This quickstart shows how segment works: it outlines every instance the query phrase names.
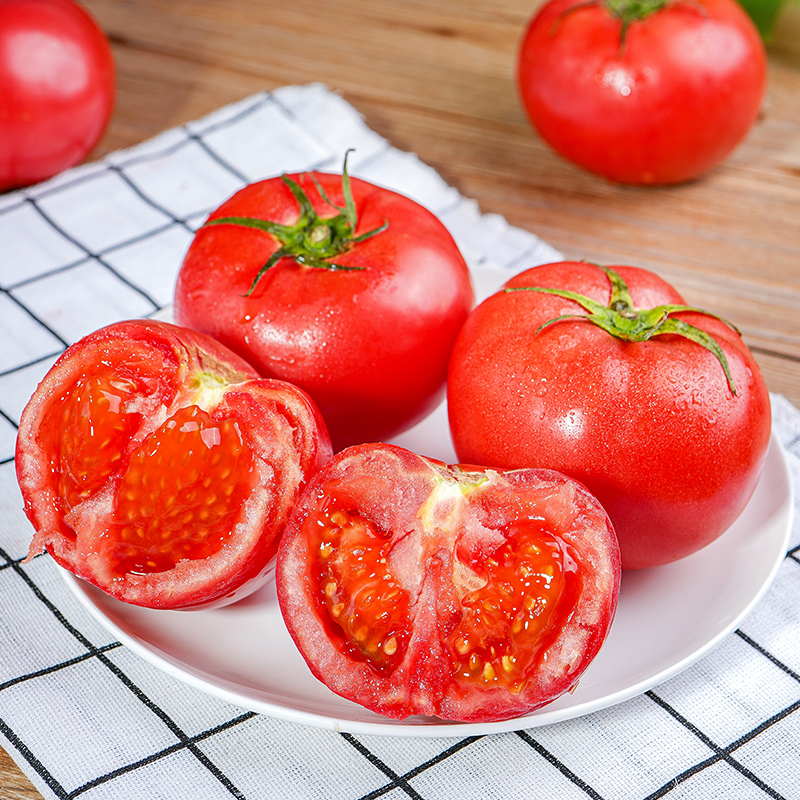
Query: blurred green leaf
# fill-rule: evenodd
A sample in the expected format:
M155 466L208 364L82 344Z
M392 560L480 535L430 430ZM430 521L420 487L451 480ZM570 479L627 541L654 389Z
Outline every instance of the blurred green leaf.
M774 29L775 22L785 0L738 0L754 22L763 39L768 42L771 37Z

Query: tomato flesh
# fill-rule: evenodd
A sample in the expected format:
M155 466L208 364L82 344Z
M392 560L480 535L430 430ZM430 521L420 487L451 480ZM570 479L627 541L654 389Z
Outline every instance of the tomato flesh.
M403 659L408 637L406 633L409 597L388 565L388 553L391 543L386 533L380 531L374 523L356 513L337 509L324 512L320 520L321 529L318 550L317 580L320 590L318 595L336 635L341 636L343 649L351 656L363 659L378 672L389 672Z
M454 671L459 681L480 683L487 686L501 684L518 694L524 687L527 676L538 666L537 659L561 629L577 598L578 564L541 525L529 522L508 527L506 541L484 562L471 564L477 574L486 578L486 584L462 597L463 617L449 639L455 657Z
M216 423L208 413L197 406L189 406L180 409L131 453L128 465L121 478L116 509L117 522L111 536L116 539L115 556L119 560L115 568L119 574L160 572L173 568L180 559L205 559L221 548L247 495L253 467L252 457L246 449L239 426L235 420L227 419Z
M136 387L130 380L115 380L107 376L93 376L80 381L61 405L59 425L52 429L53 443L60 442L60 447L55 445L52 466L59 476L60 493L67 511L97 491L117 467L124 451L124 446L139 424L139 415L124 413L122 399ZM94 447L88 448L83 444L92 440Z

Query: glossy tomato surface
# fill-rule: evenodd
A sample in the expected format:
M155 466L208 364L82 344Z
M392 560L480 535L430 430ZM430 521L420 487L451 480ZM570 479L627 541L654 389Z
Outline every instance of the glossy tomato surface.
M513 718L546 704L574 686L599 649L611 625L618 598L620 569L618 545L605 511L583 487L563 475L541 470L496 471L445 465L390 444L352 446L335 456L309 484L290 520L280 546L277 573L279 603L289 630L314 675L338 694L392 719L420 714L461 721L487 721Z
M0 190L28 185L48 178L82 161L100 139L112 114L115 91L115 73L112 53L108 40L93 18L79 5L69 0L0 0Z
M736 0L676 0L629 24L613 12L635 7L633 3L609 1L583 4L578 0L550 0L532 19L521 43L517 72L520 98L533 126L556 151L569 160L612 181L631 184L672 184L698 177L726 158L747 134L760 111L766 80L765 47L754 25Z
M308 477L331 455L330 443L316 407L301 391L287 384L259 378L249 365L209 338L162 322L134 321L115 324L86 337L64 353L38 387L21 417L15 463L27 514L35 530L28 557L47 550L61 566L124 602L159 608L184 608L226 604L254 590L266 580L286 519Z
M358 215L356 236L388 226L382 232L352 245L332 261L347 269L325 269L282 258L264 274L250 295L246 296L259 271L281 244L271 233L232 224L204 226L198 232L184 260L176 285L174 312L179 323L211 335L247 359L265 376L293 382L311 395L323 413L336 449L355 443L388 439L427 415L442 399L450 349L474 299L468 269L450 234L436 217L411 199L363 181L352 178L352 196ZM210 215L211 220L229 217L256 218L294 226L301 212L297 199L280 176L247 186ZM306 193L321 217L336 215L338 210L321 198L315 179L332 202L343 207L342 175L308 174L290 176Z
M679 313L677 318L709 333L724 351L737 393L733 395L719 360L703 346L677 335L660 335L643 342L623 341L585 320L586 311L573 300L536 291L500 291L473 310L454 349L448 381L448 406L452 436L459 459L508 468L535 465L563 471L586 485L608 510L620 542L623 568L641 568L674 561L698 550L722 534L739 515L756 486L766 454L771 428L769 395L757 363L739 335L719 319L696 313ZM607 304L610 283L602 268L584 263L566 262L535 267L512 278L505 287L564 287ZM645 310L669 303L684 304L678 292L653 273L632 267L613 267L626 281L635 306ZM566 318L542 328L546 322L565 315L580 315L585 319Z

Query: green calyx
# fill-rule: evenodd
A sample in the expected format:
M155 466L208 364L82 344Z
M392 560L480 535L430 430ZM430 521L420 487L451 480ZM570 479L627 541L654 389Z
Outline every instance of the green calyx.
M294 225L284 225L260 218L232 216L208 220L203 227L215 225L237 225L263 231L274 237L282 244L261 267L245 296L250 296L265 273L284 258L289 258L299 265L332 271L363 271L364 267L340 264L333 260L356 244L364 241L386 230L389 222L355 237L358 219L347 168L348 149L345 155L342 177L342 189L345 203L342 207L331 201L316 178L312 175L316 187L323 200L340 212L330 217L319 217L308 196L299 184L286 175L281 178L297 200L300 210L299 218Z
M695 307L677 304L665 304L646 311L634 308L627 285L618 273L609 268L600 267L606 274L611 285L610 303L605 305L583 295L567 290L544 287L524 287L506 288L504 292L532 291L555 295L574 301L583 307L589 314L566 314L547 321L537 330L537 334L546 327L565 320L576 319L589 322L601 328L616 338L631 342L644 342L658 335L670 334L681 336L705 348L717 358L725 374L731 394L737 394L726 356L717 341L704 331L681 320L673 318L672 314L683 312L693 312L709 316L721 321L738 333L738 329L722 317Z
M621 25L620 38L620 46L623 47L628 29L632 23L642 20L665 7L671 0L579 0L575 4L566 8L555 20L559 22L567 16L577 11L591 7L602 7L614 18L620 20ZM704 8L698 3L698 8ZM687 0L688 3L694 0Z
M610 14L621 22L621 42L625 41L627 30L632 23L642 20L665 7L670 0L602 0L604 6Z

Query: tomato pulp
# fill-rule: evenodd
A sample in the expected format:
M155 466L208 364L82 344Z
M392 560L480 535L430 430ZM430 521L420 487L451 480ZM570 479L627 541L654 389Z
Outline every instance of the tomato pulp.
M342 450L312 479L296 507L280 545L277 570L278 598L288 629L313 673L335 692L387 717L402 718L415 713L462 721L492 721L521 715L545 704L572 688L598 651L611 625L617 603L620 573L618 544L604 509L583 487L565 476L545 470L494 471L468 466L448 466L393 445L367 444Z
M35 529L29 557L46 549L60 565L120 600L143 606L180 608L227 604L256 589L267 577L286 518L306 479L332 454L329 439L317 409L301 391L287 384L259 378L248 364L209 338L162 323L135 321L115 324L86 337L66 351L40 384L22 415L17 442L16 466L27 514Z

